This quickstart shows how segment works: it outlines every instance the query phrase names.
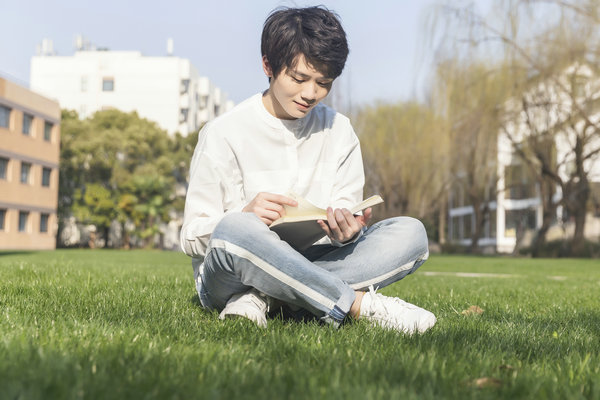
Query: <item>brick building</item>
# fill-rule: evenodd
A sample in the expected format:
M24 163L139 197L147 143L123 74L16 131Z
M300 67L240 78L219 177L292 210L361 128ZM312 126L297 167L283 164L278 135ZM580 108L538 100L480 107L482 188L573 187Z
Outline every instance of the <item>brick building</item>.
M60 143L60 108L59 103L0 77L0 250L13 249L54 249L56 244Z

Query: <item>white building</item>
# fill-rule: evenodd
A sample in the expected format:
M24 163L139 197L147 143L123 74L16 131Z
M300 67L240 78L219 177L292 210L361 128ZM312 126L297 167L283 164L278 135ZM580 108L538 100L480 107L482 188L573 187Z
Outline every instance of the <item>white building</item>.
M199 129L203 124L231 108L233 104L220 89L216 87L205 77L201 76L189 60L173 56L153 57L143 56L139 51L116 51L98 50L79 41L78 49L73 56L58 56L53 53L51 43L45 39L42 51L31 60L30 87L34 90L59 101L61 108L76 110L81 118L85 118L99 110L115 108L125 112L136 111L142 117L156 122L171 135L178 132L185 136ZM168 54L172 53L172 41L168 42Z
M506 132L500 132L497 141L497 166L496 200L489 203L490 215L477 245L499 252L509 253L513 251L517 242L518 227L523 228L525 246L533 237L533 233L542 226L543 212L539 189L533 177L514 149L515 143L522 142L529 132L525 116L522 112L506 129L513 136L510 138ZM546 104L545 108L531 112L530 117L538 129L553 126L565 120L572 107L572 94L564 91L582 92L579 98L590 103L600 97L600 81L593 78L590 68L576 65L566 70L562 87L558 88L542 83L528 94L532 103ZM473 207L466 203L466 197L459 187L449 195L448 239L453 243L468 246L472 243L470 237L474 229ZM600 154L585 161L584 168L588 173L591 191L592 210L588 210L584 234L586 238L595 241L600 240ZM555 162L560 166L558 173L565 182L575 164L572 148L574 142L573 131L564 130L554 134L554 141L553 145ZM572 222L564 223L565 210L559 205L554 224L547 234L547 240L565 239L573 234L574 226ZM600 135L591 135L586 147L589 153L600 148ZM562 197L561 188L557 184L554 202L558 203ZM581 88L570 87L574 84L572 78L581 78ZM595 124L600 120L600 112L589 117ZM580 121L575 124L576 129L580 129L584 121ZM509 101L506 107L512 107Z

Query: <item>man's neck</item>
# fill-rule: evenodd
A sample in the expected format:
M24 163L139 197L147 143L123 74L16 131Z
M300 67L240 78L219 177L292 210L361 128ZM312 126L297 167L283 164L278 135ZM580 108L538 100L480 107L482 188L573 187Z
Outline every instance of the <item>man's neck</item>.
M286 120L296 120L297 118L292 117L287 114L281 105L271 94L270 90L268 90L263 93L262 100L263 104L268 112L275 117L279 119Z

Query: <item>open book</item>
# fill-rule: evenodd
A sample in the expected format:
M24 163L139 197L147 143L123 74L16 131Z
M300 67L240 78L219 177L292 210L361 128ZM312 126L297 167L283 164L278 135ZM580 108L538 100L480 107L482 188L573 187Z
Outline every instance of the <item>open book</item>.
M281 239L285 241L297 250L304 250L326 235L316 220L323 220L327 223L327 211L312 204L307 200L295 194L286 194L298 202L298 207L284 206L286 215L276 220L270 225L270 229L278 234ZM354 214L384 201L379 195L374 195L357 204L348 210Z

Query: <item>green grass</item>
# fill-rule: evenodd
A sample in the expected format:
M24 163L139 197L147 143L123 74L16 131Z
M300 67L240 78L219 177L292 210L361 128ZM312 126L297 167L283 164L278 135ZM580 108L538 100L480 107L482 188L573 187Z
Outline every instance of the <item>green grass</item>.
M165 252L64 250L52 252L0 253L0 399L62 398L229 399L317 399L460 399L479 398L568 399L600 399L600 264L593 260L554 260L443 256L434 256L414 275L381 291L385 294L396 295L435 312L439 323L426 334L409 337L360 323L348 324L338 330L313 323L270 320L268 329L259 329L245 320L219 321L216 314L202 311L196 298L189 259L181 254ZM508 274L500 277L481 276L459 277L449 272ZM466 316L460 313L473 304L483 308L483 314ZM490 385L477 385L478 378L489 378Z

